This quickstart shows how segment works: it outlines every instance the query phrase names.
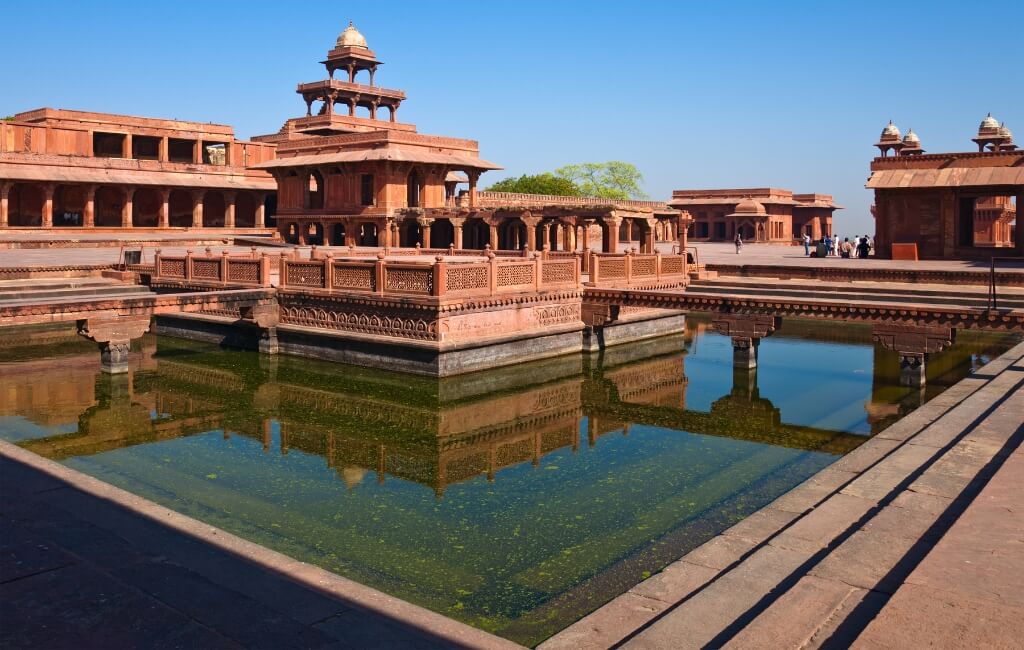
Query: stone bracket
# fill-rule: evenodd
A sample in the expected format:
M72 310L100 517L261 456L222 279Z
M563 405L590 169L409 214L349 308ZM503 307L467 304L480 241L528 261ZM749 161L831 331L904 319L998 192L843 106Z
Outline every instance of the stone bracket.
M952 345L956 337L956 329L951 327L888 324L873 325L872 332L873 341L880 343L885 349L905 355L923 355L942 351Z
M736 338L757 339L766 337L773 333L781 324L781 318L776 316L760 314L733 314L716 314L713 318L712 323L715 331L727 336L733 337L735 343Z

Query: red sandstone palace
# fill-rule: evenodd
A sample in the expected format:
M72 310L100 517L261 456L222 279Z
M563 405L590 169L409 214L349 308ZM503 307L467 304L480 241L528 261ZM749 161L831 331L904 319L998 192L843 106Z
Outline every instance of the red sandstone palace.
M1024 256L1024 240L1015 224L1024 196L1024 152L1015 145L1010 129L989 115L980 124L977 135L972 141L978 146L978 152L926 154L917 135L911 129L901 138L899 129L890 120L875 145L881 153L872 162L867 188L875 190L875 204L872 209L876 222L876 254L891 258L896 250L914 249L921 258L943 259L960 258L985 258L993 255Z
M831 195L821 194L795 194L789 190L773 188L752 188L747 189L695 190L674 190L669 206L687 211L694 217L689 237L696 241L732 241L738 232L744 241L784 244L790 244L808 234L815 240L832 233L832 212L842 207L835 204Z

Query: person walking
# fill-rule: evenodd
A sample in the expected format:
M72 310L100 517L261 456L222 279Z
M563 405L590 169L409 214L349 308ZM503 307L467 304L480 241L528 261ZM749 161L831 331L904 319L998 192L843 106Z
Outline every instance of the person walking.
M826 235L824 239L825 251L824 255L827 256L832 253L832 241L829 235Z
M811 239L810 234L805 233L803 237L803 242L805 250L805 256L810 256L810 249Z
M737 230L734 241L736 249L736 255L740 254L743 244L742 240L741 235Z

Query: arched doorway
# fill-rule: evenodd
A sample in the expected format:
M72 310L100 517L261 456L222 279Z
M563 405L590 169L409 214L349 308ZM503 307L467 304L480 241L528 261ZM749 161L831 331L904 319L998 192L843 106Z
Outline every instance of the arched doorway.
M133 195L132 208L132 225L136 227L147 227L154 228L158 226L159 222L159 215L162 205L162 198L158 192L152 188L138 188Z
M463 226L463 240L462 244L464 249L483 250L489 242L490 235L489 226L482 219L476 218L467 218Z
M284 238L287 243L294 244L299 244L299 224L293 222L288 225L286 230L284 233Z
M339 222L331 225L330 240L332 246L342 246L346 245L346 227L344 223Z
M45 198L42 188L36 185L21 183L16 183L11 187L8 197L9 214L8 219L9 227L38 227L42 225L42 211Z
M358 238L358 245L363 246L374 247L378 246L378 229L376 224L367 222L359 224L359 229L357 234Z
M120 227L124 198L124 192L120 188L109 186L101 186L96 191L94 201L94 222L96 227Z
M223 227L224 223L226 208L224 198L221 192L212 190L206 192L203 197L203 212L202 227Z
M411 248L421 243L421 229L419 223L414 219L406 219L400 224L399 231L400 240L398 246Z
M527 244L527 240L526 225L518 218L504 220L499 227L498 248L502 250L522 250Z
M447 248L454 244L454 227L448 219L435 219L431 226L430 245L431 248Z
M172 227L189 227L192 225L193 213L193 200L191 194L184 190L172 190L169 197L169 225Z
M741 238L745 241L755 241L755 230L752 224L748 222L745 222L738 227Z
M255 227L257 201L251 192L239 192L236 197L235 216L236 227Z
M54 227L79 227L83 225L84 218L85 190L82 186L61 185L56 187L53 200L52 222Z

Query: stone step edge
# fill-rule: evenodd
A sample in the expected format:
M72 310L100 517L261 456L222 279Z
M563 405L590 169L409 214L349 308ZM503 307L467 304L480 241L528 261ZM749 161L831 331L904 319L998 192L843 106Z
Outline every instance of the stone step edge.
M709 569L686 561L707 544L728 536L728 529L667 566L660 572L641 582L600 608L549 638L537 647L543 650L585 647L608 647L617 645L651 623L668 609L677 607L742 563L771 540L806 516L823 503L896 452L940 417L951 411L988 384L1005 369L1024 357L1024 341L991 361L976 373L948 389L943 396L964 385L968 390L962 395L964 388L959 388L956 401L947 405L942 402L941 395L912 412L847 455L844 459L863 450L892 443L893 438L878 437L894 429L912 428L910 432L893 431L891 435L901 435L902 439L867 466L856 472L843 472L851 475L837 485L832 485L817 499L777 530L767 535L734 561L687 588L672 602L666 602L638 593L673 569ZM780 509L773 507L797 492L815 484L816 479L834 469L833 464L739 522ZM614 629L604 623L609 620L628 624L631 629ZM992 374L990 368L999 368Z
M241 557L257 565L316 591L324 592L354 605L431 633L450 642L455 647L490 648L502 649L523 647L512 642L310 564L305 563L168 508L103 481L23 449L9 442L0 440L0 455L49 475L95 497L110 501L137 515L191 536L224 551Z

